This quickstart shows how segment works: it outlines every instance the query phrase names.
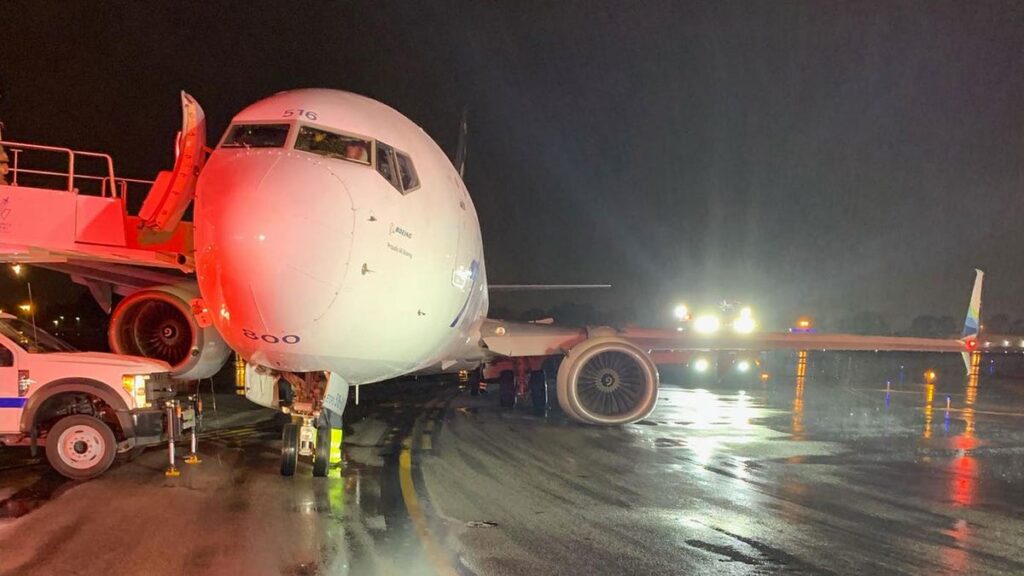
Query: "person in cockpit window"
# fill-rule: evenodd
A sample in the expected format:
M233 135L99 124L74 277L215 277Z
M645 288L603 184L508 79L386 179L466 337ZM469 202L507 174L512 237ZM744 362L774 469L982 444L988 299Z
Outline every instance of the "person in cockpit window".
M369 157L367 147L363 142L351 141L346 145L345 152L345 157L348 159L355 160L361 162L369 162Z

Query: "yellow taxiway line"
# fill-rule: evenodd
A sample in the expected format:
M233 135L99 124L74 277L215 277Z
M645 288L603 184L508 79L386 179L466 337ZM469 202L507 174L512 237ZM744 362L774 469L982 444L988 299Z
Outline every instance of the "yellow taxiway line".
M399 457L399 471L401 492L407 510L428 558L438 574L444 576L457 576L457 572L454 568L449 557L431 534L427 519L421 507L416 493L412 475L412 440L420 426L416 425L413 433L402 441L402 447ZM427 409L431 407L432 402L427 404Z

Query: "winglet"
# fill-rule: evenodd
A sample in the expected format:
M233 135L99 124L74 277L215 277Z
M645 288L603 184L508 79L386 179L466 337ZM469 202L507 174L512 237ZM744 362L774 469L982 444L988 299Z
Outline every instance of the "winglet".
M975 350L977 346L977 340L980 330L980 322L981 300L984 272L980 270L976 269L976 276L960 340L963 342L967 350L961 354L968 374L972 372L972 364L971 355Z
M980 329L980 317L982 288L984 272L976 269L976 276L961 336L961 340L966 340L978 337Z

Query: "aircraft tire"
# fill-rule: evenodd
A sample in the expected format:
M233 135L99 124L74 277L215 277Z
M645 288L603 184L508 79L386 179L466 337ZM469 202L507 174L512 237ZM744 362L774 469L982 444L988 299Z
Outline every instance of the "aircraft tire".
M515 376L513 371L509 370L505 370L500 373L499 380L499 401L500 407L510 409L515 407L516 401Z
M546 376L544 370L540 370L530 372L529 381L529 386L533 410L538 415L544 415L548 406L548 389Z
M289 477L293 476L297 467L299 434L297 425L290 423L283 426L280 472L282 476Z
M325 477L328 475L330 459L331 427L322 424L316 431L316 443L313 464L313 477Z

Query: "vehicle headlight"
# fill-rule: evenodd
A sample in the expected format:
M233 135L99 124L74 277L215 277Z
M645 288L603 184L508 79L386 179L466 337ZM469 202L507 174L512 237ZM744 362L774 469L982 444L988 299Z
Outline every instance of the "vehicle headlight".
M149 375L139 375L127 374L122 376L122 385L127 393L133 397L138 408L151 406L146 397L146 385L149 379Z
M702 373L707 371L710 365L709 361L704 358L699 358L694 362L693 366L696 371Z
M735 365L740 372L745 373L749 371L751 366L750 362L746 360L742 360Z

